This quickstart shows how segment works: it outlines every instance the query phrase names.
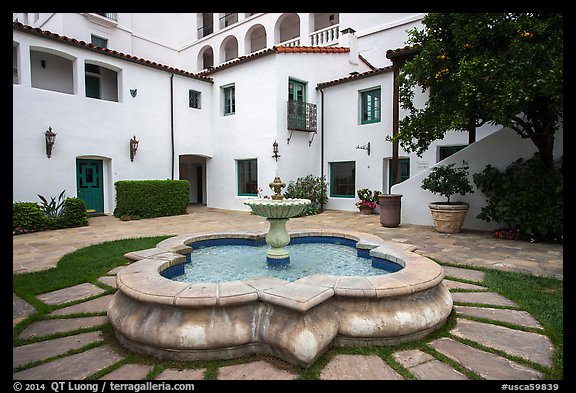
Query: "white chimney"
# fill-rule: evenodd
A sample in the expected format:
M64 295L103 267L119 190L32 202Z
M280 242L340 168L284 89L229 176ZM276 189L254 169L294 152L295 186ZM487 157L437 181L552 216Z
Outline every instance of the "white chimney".
M357 38L354 34L356 32L351 28L347 28L340 31L339 40L339 46L346 47L350 49L349 54L349 62L354 65L359 65L359 56Z

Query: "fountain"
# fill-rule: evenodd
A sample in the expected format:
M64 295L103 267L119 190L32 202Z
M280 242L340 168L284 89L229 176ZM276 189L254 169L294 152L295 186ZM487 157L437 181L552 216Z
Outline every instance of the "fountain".
M444 269L431 260L413 252L416 246L384 241L377 236L360 232L326 229L320 230L286 231L286 222L301 212L310 200L278 198L283 182L277 177L270 185L276 192L272 200L260 198L245 202L256 214L266 217L270 225L269 231L253 233L222 232L175 236L159 243L155 248L128 253L124 256L133 262L117 273L117 290L108 306L108 317L120 344L135 352L150 355L160 359L183 360L229 359L257 353L269 354L296 365L308 367L332 346L390 345L419 339L444 325L452 309L452 297L443 283ZM296 252L292 263L286 246L290 243L331 242L335 241L355 248L358 255L375 265L392 263L398 269L383 273L347 275L328 273L316 273L291 280L265 275L216 282L182 281L169 279L172 271L183 271L186 264L194 264L192 251L216 245L261 244L265 242L271 247L266 256L267 261L254 261L265 265L291 267L296 263ZM216 275L221 266L217 261L209 271Z
M311 201L307 199L285 199L281 194L281 189L286 186L277 175L269 185L275 192L271 199L261 198L244 202L244 204L250 207L255 214L266 218L270 225L269 230L265 238L266 242L271 248L267 252L267 262L270 264L283 264L289 262L289 254L286 248L290 241L290 237L286 228L286 222L291 218L300 214Z

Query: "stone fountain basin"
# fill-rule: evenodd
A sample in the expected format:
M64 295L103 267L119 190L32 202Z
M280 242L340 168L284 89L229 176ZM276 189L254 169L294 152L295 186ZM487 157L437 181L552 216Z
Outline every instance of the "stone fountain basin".
M307 205L308 205L312 202L307 199L295 199L285 198L281 200L265 199L261 198L259 199L252 199L244 202L244 204L250 207L254 213L265 218L282 219L286 219L294 217L301 213Z
M154 248L126 254L126 258L135 262L120 271L117 276L118 289L108 307L108 316L119 342L130 350L163 359L182 360L228 359L256 353L270 354L296 365L308 367L331 346L389 345L419 339L444 325L452 309L452 296L443 284L444 272L441 266L429 259L413 253L415 246L384 241L376 236L359 232L323 231L290 232L291 237L312 236L340 237L356 241L358 249L368 250L371 256L389 260L404 266L399 272L375 276L349 276L311 275L292 282L264 276L237 281L217 283L190 283L174 281L163 277L160 272L184 261L196 241L229 238L262 240L266 233L218 233L178 236L163 241Z

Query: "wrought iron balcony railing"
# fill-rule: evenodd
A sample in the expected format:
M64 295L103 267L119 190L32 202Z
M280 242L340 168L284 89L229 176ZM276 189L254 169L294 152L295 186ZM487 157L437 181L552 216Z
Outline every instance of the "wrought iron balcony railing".
M311 132L316 132L317 126L317 113L316 104L308 103L299 101L289 100L287 103L287 126L288 130L293 130Z

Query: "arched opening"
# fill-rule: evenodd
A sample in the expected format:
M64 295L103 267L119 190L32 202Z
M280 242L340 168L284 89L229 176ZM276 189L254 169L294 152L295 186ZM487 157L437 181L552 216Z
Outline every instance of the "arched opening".
M267 44L267 36L266 31L263 25L257 24L250 28L246 33L245 46L247 53L252 53L262 49L265 49Z
M284 44L288 43L290 44L299 45L300 29L300 17L294 13L281 15L276 23L275 30L275 38L274 40L275 44Z
M225 62L234 59L238 57L238 42L235 36L229 36L223 40L220 51L221 56L219 57Z

